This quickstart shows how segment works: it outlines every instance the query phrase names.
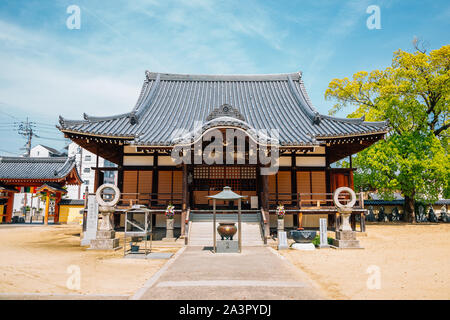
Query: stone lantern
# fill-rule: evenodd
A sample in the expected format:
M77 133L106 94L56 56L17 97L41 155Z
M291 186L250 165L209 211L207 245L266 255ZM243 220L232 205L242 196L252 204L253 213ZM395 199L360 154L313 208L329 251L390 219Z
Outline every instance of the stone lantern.
M350 188L346 187L341 187L336 189L333 195L333 200L339 214L342 218L342 222L339 228L335 233L336 235L333 241L333 247L338 248L361 248L359 241L356 238L356 232L352 230L350 223L350 217L354 206L356 202L356 195L354 191ZM339 201L339 197L342 192L346 192L350 194L350 201L344 205Z
M115 185L111 184L104 184L98 188L96 194L96 200L99 205L99 212L102 216L102 218L96 234L96 239L91 240L90 245L90 249L105 250L114 250L119 248L119 239L115 237L115 232L113 229L111 222L111 217L115 210L115 207L118 202L120 198L120 191Z

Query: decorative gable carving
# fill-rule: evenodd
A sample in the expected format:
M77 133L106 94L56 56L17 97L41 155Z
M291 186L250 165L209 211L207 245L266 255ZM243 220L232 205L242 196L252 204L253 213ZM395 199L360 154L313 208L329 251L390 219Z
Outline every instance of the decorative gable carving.
M213 119L226 116L226 117L230 117L235 118L242 121L245 121L245 119L241 113L234 107L231 107L233 106L226 104L224 104L219 107L215 108L208 116L205 121L209 121Z

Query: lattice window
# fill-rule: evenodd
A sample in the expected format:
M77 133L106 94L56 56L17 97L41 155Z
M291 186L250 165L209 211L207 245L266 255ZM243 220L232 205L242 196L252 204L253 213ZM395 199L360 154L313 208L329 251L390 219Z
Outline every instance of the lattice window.
M198 167L194 167L194 186L195 190L209 190L218 191L222 190L224 186L228 186L232 188L232 190L239 191L256 191L256 167L236 166L200 166Z

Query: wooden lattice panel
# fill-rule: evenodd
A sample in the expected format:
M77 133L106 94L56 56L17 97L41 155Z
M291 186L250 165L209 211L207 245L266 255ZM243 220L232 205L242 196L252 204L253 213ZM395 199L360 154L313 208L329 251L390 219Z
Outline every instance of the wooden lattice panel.
M138 171L128 171L128 170L123 172L123 183L122 192L125 193L137 193L137 188L138 184L137 181ZM123 195L124 200L125 199L132 199L137 197L134 195Z
M310 171L297 171L297 192L300 193L311 193L311 182ZM311 199L311 195L301 195L301 200L307 199Z
M326 193L326 176L324 171L312 171L311 174L311 185L312 193ZM313 199L324 199L326 195L313 195Z
M182 202L181 196L182 192L182 175L183 175L182 171L173 171L173 184L172 191L174 195L173 203L176 204L181 204Z
M283 200L281 203L290 203L292 195L291 194L292 191L291 186L291 172L289 171L279 171L277 175L278 191L278 199Z

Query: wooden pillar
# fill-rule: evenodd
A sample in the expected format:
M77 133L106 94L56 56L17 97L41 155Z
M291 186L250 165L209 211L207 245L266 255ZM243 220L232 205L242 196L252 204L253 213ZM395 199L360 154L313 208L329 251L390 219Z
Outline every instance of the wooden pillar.
M6 208L6 213L5 211L6 216L5 221L6 223L10 223L12 219L13 212L14 198L14 193L12 192L8 192L8 198Z
M213 199L213 250L215 254L216 252L216 199Z
M152 194L153 192L152 199L154 204L157 205L158 195L158 154L156 151L154 154L153 170L152 179Z
M365 215L366 214L362 213L360 215L360 230L361 232L365 232L366 231L365 224Z
M49 210L50 198L49 193L50 192L46 191L46 203L44 219L44 224L47 225L48 225L48 218Z
M352 189L354 189L354 178L353 171L352 169L349 173L349 187Z
M261 176L262 184L261 205L263 209L265 209L268 213L269 207L269 192L268 175L263 175Z
M61 194L59 191L55 196L55 210L54 219L54 223L58 223L59 221L60 206L59 205L61 198Z
M355 231L356 231L356 215L352 213L350 216L350 221L352 230Z
M123 157L124 153L123 150L123 146L122 149L120 153L120 157L118 165L117 178L117 185L120 191L123 192Z
M293 206L297 205L298 207L298 202L297 183L297 176L296 159L295 154L292 154L291 157L291 203Z
M270 223L269 202L269 193L268 176L266 175L261 175L260 173L261 179L261 207L265 214L265 219L266 217L267 222L265 225L265 234L266 238L270 238Z
M96 160L94 184L94 193L96 192L99 186L100 181L100 171L98 170L99 164L99 155L98 157L99 149L97 144L96 151Z
M182 204L181 225L181 236L185 236L185 223L188 205L188 174L187 165L183 163L182 168Z

